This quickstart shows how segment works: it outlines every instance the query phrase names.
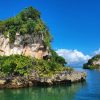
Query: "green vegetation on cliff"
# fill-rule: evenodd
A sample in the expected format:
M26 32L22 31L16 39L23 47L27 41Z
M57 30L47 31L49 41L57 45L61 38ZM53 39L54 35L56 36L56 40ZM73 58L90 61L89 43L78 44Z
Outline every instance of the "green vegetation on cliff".
M32 58L23 56L21 55L13 55L9 56L0 56L0 72L4 72L3 73L9 76L10 75L17 74L24 75L28 73L29 73L29 72L32 67Z
M88 62L83 65L83 68L86 69L100 69L100 55L99 54L95 56L88 60Z
M44 43L45 45L50 47L50 42L52 38L47 27L44 23L40 17L40 12L33 8L34 7L31 7L27 8L20 12L17 16L10 18L6 20L0 21L0 32L4 34L6 38L9 33L9 38L11 43L13 43L15 39L15 36L16 32L20 33L21 35L28 34L41 34L39 33L43 34L44 38Z
M7 38L9 33L9 38L11 43L12 43L16 40L15 39L16 32L20 33L21 35L30 34L43 34L44 38L43 41L45 46L49 47L50 51L49 49L51 55L43 58L44 59L39 60L31 57L27 57L22 55L16 55L4 56L0 56L0 77L10 76L17 75L28 76L32 71L36 71L40 76L49 76L60 71L66 70L70 71L73 70L69 67L65 67L66 63L67 64L64 58L60 56L53 50L52 50L50 45L51 39L52 39L47 27L46 26L43 22L40 17L40 12L39 12L35 9L31 7L25 9L16 16L3 21L0 21L0 32Z
M71 71L72 69L68 67L63 66L66 64L64 63L66 63L64 59L59 56L56 55L57 59L53 58L53 54L50 59L49 57L49 60L47 60L41 59L41 60L30 57L28 57L20 55L13 55L9 56L0 56L0 77L8 76L17 75L28 76L32 71L36 71L40 76L47 76L54 75L52 74L63 70L67 70Z

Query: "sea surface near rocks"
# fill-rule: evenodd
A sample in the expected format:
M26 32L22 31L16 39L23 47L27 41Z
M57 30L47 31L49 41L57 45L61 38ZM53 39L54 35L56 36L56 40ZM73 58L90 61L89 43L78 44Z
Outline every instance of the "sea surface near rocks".
M17 89L1 89L0 92L0 100L100 100L100 71L94 70L95 71L87 70L83 70L86 71L88 75L86 81L87 82L80 83L76 83L68 86L64 85L48 87L36 87ZM78 68L78 69L75 70L82 70Z

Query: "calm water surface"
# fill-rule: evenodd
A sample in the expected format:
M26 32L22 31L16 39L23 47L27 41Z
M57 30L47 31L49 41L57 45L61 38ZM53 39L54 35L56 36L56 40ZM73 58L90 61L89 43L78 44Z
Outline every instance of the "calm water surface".
M10 89L0 90L0 100L100 100L100 71L95 71L97 70L93 71L85 70L87 73L88 74L87 81L83 83L74 84L70 86L63 85L63 86L47 87L43 87L27 88L14 90ZM81 69L76 69L79 70Z

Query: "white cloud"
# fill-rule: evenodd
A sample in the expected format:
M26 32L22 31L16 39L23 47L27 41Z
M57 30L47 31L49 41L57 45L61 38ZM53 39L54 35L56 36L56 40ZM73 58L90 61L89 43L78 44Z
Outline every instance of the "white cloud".
M73 50L63 49L58 49L56 52L59 54L57 55L64 57L69 65L78 66L82 66L82 64L88 61L88 59L92 58L88 55L86 55L81 52L77 50Z
M100 54L100 47L98 50L94 51L94 55Z

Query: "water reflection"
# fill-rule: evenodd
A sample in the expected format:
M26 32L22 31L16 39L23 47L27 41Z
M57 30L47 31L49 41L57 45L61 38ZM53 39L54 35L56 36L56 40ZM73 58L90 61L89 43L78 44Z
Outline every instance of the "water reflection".
M100 100L100 69L99 71L97 70L84 70L87 74L87 76L86 83L82 83L74 84L70 86L63 85L63 86L46 87L40 87L28 88L13 90L10 89L0 90L0 100ZM82 71L83 71L83 69L79 69L79 68L75 70Z
M49 87L40 87L28 88L13 90L10 89L0 90L0 100L74 100L75 96L79 90L86 86L86 85L85 81L84 83L80 83L74 84L70 86L64 86L66 85L61 86Z

